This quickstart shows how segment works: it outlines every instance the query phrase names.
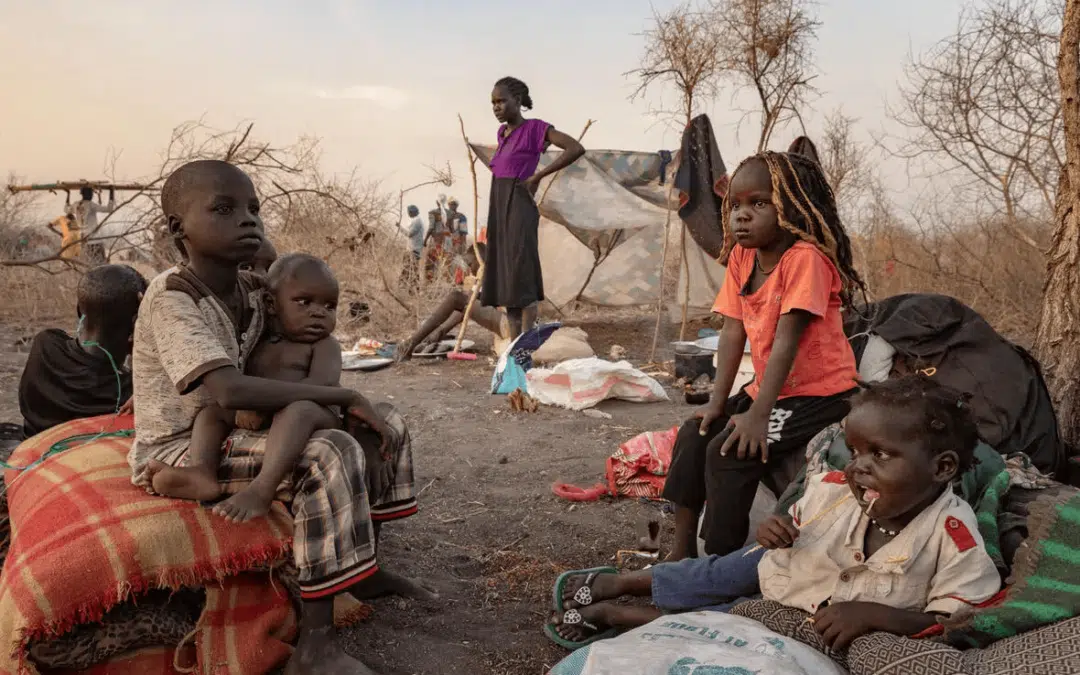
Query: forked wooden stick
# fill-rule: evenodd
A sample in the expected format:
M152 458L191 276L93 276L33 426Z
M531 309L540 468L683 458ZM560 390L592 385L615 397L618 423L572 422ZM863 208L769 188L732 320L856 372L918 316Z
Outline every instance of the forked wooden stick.
M471 173L474 199L473 218L473 250L479 264L471 295L458 330L458 336L453 350L448 354L448 358L452 358L459 353L467 328L470 315L480 290L485 270L485 259L481 257L478 245L479 222L478 209L478 183L475 169L476 157L472 150L464 128L463 117L458 113L459 125L467 153L467 159Z

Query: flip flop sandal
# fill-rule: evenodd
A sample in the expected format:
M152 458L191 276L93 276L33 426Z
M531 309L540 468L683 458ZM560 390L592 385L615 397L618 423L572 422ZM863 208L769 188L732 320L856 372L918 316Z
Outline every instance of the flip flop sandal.
M591 585L600 574L618 574L618 569L608 566L581 570L571 570L560 575L556 580L553 591L553 609L557 612L567 611L563 604L563 597L566 585L571 577L582 575L586 576L585 583L575 593L572 599L582 606L588 606L594 602Z
M580 641L574 641L564 638L557 633L555 624L547 623L544 627L544 631L547 637L556 644L568 650L575 650L601 640L609 639L616 636L618 632L614 627L603 630L598 626L585 620L579 611L571 608L563 613L562 625L579 625L594 632L590 636Z

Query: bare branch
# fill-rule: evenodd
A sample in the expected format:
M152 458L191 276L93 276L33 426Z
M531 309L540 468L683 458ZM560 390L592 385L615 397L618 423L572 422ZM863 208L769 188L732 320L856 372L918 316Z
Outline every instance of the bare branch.
M654 12L652 26L643 33L645 50L638 68L625 74L638 79L638 86L631 95L631 100L644 96L651 87L669 85L679 92L680 103L676 118L680 126L685 126L704 103L716 97L722 74L721 43L715 15L710 8L701 9L687 1L666 13ZM653 113L659 116L671 116L660 108Z
M894 154L906 159L925 158L940 162L946 169L970 179L960 189L974 191L964 196L976 203L989 197L1005 218L1044 217L1053 211L1057 181L1064 159L1061 106L1056 68L1063 0L989 0L964 11L953 34L909 62L894 118L913 134L899 143Z
M811 0L711 0L721 44L720 55L724 72L732 80L736 92L749 89L757 99L758 107L752 114L760 117L758 152L766 150L774 132L793 121L801 121L800 113L816 94L813 47L820 23L813 14Z

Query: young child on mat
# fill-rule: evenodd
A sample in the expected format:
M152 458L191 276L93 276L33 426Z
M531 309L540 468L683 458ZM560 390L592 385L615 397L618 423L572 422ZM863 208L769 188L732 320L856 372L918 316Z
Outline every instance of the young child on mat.
M19 406L24 419L23 430L28 437L67 421L117 412L119 405L122 412L129 412L132 389L132 373L123 365L131 352L135 319L148 282L134 269L125 265L102 265L87 271L77 286L76 310L79 322L74 336L61 329L47 329L35 335L19 385Z
M217 473L222 446L235 428L261 430L269 426L269 445L275 452L268 452L258 476L244 489L212 508L216 514L234 521L243 522L266 514L281 482L292 469L314 431L341 428L340 412L328 407L320 407L315 415L309 410L287 407L275 414L246 410L234 411L210 404L197 414L192 431L189 466L183 467L161 467L152 480L153 489L163 496L208 501L219 497L222 490ZM339 292L338 283L325 261L306 254L288 254L272 263L267 274L267 311L271 319L268 335L255 349L246 369L248 375L284 381L338 387L341 375L341 346L333 336ZM264 259L271 254L265 248L260 250Z
M989 600L1000 590L1001 578L980 537L973 509L950 489L954 479L971 467L979 435L965 397L924 377L910 376L870 386L854 397L846 424L846 440L854 456L845 470L816 475L808 481L805 494L784 516L772 515L756 532L760 548L660 565L645 571L622 575L596 571L568 576L557 593L565 612L559 623L549 624L548 633L575 647L584 644L604 627L626 628L645 624L665 612L710 609L724 611L755 592L759 583L761 597L809 612L809 621L831 649L844 649L859 636L878 630L913 637L935 626L939 618ZM623 607L606 601L625 595L652 596L655 608Z

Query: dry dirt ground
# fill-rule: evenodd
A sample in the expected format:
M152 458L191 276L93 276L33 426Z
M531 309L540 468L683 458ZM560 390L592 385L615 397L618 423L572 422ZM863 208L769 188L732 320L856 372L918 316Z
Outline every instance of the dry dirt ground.
M691 410L674 391L671 402L645 405L609 401L601 406L613 419L594 419L579 413L547 408L535 413L511 413L504 398L488 395L492 367L483 356L477 362L417 361L372 374L348 375L345 383L377 400L390 400L404 411L413 434L418 488L422 491L420 515L385 529L379 558L387 567L428 580L441 594L441 602L431 606L395 599L376 601L374 616L345 634L349 651L385 675L542 675L566 653L547 641L540 630L549 612L552 582L559 571L611 563L617 550L635 546L644 520L663 517L665 544L671 541L671 520L654 505L626 500L573 505L552 495L551 485L560 480L587 487L602 477L606 459L620 443L643 431L665 429L681 422ZM630 359L639 363L647 357L654 323L650 317L583 317L581 322L597 352L604 355L616 343L628 349ZM33 328L8 323L0 325L0 421L17 421L16 388L25 357L16 343L33 334Z

